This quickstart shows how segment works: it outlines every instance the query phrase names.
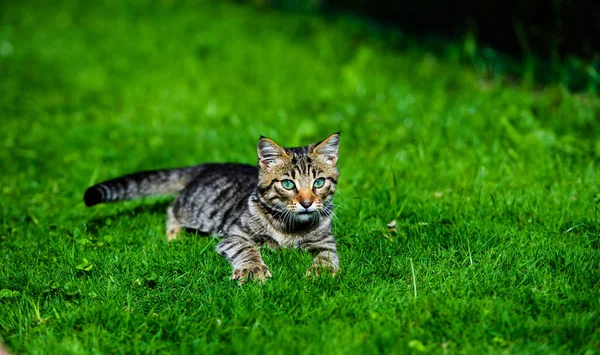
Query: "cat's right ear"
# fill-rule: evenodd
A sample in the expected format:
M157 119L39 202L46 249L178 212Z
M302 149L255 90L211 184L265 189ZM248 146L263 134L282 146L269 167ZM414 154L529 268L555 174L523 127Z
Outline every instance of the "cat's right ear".
M285 150L285 149L275 143L275 142L268 138L261 136L257 146L258 159L260 168L266 170L275 165L285 162L285 160L292 158Z
M320 157L330 164L335 166L337 162L338 158L338 152L340 137L340 132L331 135L322 141L318 143L311 144L309 147L309 153Z

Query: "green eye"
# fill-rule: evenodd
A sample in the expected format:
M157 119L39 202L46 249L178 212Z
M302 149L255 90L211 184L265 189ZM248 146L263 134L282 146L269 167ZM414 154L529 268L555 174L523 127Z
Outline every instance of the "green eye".
M313 186L315 188L319 188L323 186L325 181L324 178L319 178L314 181Z
M282 187L287 190L290 190L295 188L295 183L290 180L282 180L281 183Z

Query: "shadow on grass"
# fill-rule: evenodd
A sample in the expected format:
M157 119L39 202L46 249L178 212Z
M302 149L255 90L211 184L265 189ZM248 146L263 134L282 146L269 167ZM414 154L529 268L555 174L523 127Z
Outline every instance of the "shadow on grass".
M86 227L87 232L93 235L99 234L102 229L114 227L114 223L118 225L125 220L131 220L141 215L148 214L164 216L165 219L167 209L173 202L169 200L164 200L151 203L140 204L136 206L87 220ZM210 234L191 228L183 228L188 233L197 234L200 236L209 236Z

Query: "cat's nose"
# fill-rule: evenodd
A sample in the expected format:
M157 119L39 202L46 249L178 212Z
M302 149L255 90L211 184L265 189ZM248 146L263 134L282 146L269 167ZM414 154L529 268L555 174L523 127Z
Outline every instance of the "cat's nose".
M305 208L306 209L307 209L312 205L312 201L306 200L305 201L301 201L299 202L301 206Z

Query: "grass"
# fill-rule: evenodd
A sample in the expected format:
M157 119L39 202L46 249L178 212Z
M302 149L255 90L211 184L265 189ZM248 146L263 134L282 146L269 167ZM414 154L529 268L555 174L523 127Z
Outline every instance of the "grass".
M457 353L598 353L600 346L600 292L599 215L600 101L592 95L572 94L559 85L533 91L526 86L507 85L502 77L484 78L477 71L415 47L398 52L354 21L342 19L326 21L316 16L265 11L223 2L107 1L96 3L64 1L56 4L11 2L0 3L0 157L2 172L0 179L0 339L14 353L143 353L173 352L276 353ZM311 256L300 251L262 252L275 277L267 283L240 286L229 280L230 266L214 252L215 240L188 233L172 244L165 241L165 212L169 199L158 198L86 208L81 200L84 189L95 182L138 170L181 166L210 161L256 162L255 145L261 133L289 146L309 143L341 129L342 136L336 233L343 271L341 277L304 278ZM396 231L385 225L395 219Z

